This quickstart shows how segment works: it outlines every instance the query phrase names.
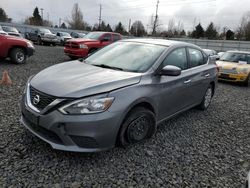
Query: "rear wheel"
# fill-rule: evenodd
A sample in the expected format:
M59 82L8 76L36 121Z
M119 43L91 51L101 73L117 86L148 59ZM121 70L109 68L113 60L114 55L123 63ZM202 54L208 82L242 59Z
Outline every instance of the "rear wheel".
M25 51L23 49L19 48L16 48L12 49L10 53L10 57L11 61L12 61L18 64L22 64L26 62L26 56L27 58Z
M199 109L203 110L207 110L211 103L213 95L213 87L210 85L207 89L204 96L202 101L198 107L199 107Z
M118 143L122 146L124 147L129 145L130 144L134 144L140 142L153 136L156 130L156 119L154 113L147 109L142 107L137 107L131 111L125 119L120 130L119 134Z

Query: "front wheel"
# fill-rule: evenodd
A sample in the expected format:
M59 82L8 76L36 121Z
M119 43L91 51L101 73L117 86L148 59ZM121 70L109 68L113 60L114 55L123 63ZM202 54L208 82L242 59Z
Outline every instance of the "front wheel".
M18 64L22 64L26 62L26 57L27 57L24 50L20 48L16 48L12 49L12 50L10 54L10 59L14 62Z
M120 130L118 144L124 147L129 145L130 144L134 144L140 142L144 140L152 137L156 131L156 121L155 114L151 111L145 108L141 107L137 107L131 111L125 119Z
M248 87L250 86L250 72L245 82L244 83L245 86Z
M213 89L211 85L207 88L207 89L204 96L202 101L198 107L199 107L199 109L203 110L207 110L211 103L213 95Z

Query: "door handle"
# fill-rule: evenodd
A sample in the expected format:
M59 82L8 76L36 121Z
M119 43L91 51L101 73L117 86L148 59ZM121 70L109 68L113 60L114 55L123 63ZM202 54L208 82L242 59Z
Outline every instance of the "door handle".
M191 82L191 80L188 80L184 81L184 84L187 84Z
M205 78L206 76L206 78L210 76L209 72L208 74L204 75Z

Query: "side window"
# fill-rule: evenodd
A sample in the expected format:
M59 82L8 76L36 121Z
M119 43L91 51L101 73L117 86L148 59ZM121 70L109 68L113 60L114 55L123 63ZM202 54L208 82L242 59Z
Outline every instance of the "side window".
M250 64L250 54L247 54L246 56L247 64Z
M182 69L183 70L187 69L188 65L187 67L187 57L185 48L181 48L177 49L170 53L166 58L163 63L163 67L167 65L173 65L178 67Z
M113 40L114 42L120 40L122 38L118 35L113 34L115 35L113 35Z
M60 33L56 33L58 34L56 35L60 37Z
M191 48L188 48L188 51L190 59L190 68L205 64L203 53L199 50Z
M106 34L102 36L102 40L107 41L111 41L111 34Z

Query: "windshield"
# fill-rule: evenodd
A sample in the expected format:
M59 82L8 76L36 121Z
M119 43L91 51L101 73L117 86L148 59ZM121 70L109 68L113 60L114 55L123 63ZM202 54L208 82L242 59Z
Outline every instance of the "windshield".
M5 32L11 32L18 33L18 30L16 29L17 28L4 26L2 27Z
M240 61L247 62L247 64L250 64L250 54L239 53L231 52L227 52L225 53L224 53L220 59L222 61L226 61L238 63Z
M110 45L104 48L87 58L85 62L88 64L92 64L92 65L104 67L108 68L108 67L120 70L132 72L144 72L148 70L154 63L159 57L167 47L158 45L147 44L134 42L117 42L115 43Z
M85 34L83 33L78 33L79 37L80 38L84 38Z
M70 34L65 32L61 32L62 36L69 36L70 38Z
M92 39L96 39L94 40L100 39L98 38L104 34L101 32L93 32L89 33L82 38Z
M48 29L40 29L38 30L42 33L45 33L48 34L46 33L51 34L51 31Z

